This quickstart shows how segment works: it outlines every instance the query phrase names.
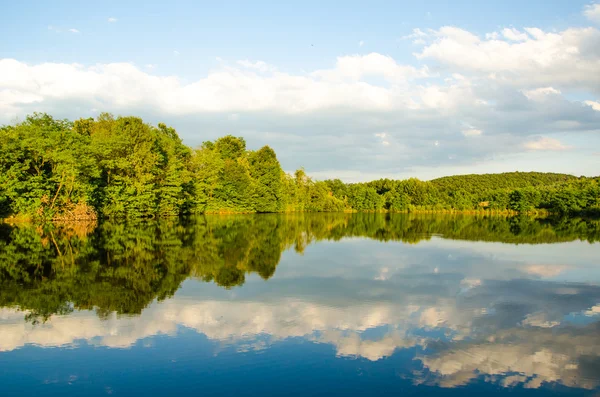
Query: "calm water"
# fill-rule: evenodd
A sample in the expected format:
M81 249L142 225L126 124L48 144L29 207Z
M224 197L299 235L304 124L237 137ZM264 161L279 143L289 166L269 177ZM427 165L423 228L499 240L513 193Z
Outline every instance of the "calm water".
M600 223L578 219L546 221L523 218L496 218L367 214L304 214L200 217L182 221L170 220L129 223L82 224L41 228L0 225L0 396L21 395L325 395L432 394L447 395L514 394L548 395L557 394L598 395L600 388Z

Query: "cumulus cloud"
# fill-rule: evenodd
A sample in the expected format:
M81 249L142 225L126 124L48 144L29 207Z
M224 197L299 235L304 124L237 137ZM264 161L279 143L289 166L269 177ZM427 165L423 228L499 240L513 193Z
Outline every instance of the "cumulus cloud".
M358 55L337 57L335 68L326 70L320 70L310 73L312 77L328 81L342 81L346 79L357 81L370 76L379 76L384 78L391 83L401 83L416 78L423 78L429 75L427 67L419 69L412 66L399 64L390 56L383 55L378 53L371 53L363 56Z
M529 313L521 323L522 326L528 326L544 328L552 328L560 325L560 321L556 319L552 319L547 313L543 312L536 313Z
M553 96L560 95L562 91L552 88L554 87L541 87L535 89L527 90L523 90L523 93L528 99L533 100L542 101L549 98Z
M361 40L358 42L358 46L360 47L363 47L365 43L363 40Z
M459 344L441 354L422 358L423 364L430 370L439 375L425 382L445 387L456 387L464 385L484 374L486 381L496 383L503 387L511 387L521 384L525 388L539 388L544 382L553 382L571 387L590 389L598 387L598 371L588 366L582 358L581 351L592 357L599 357L600 350L597 346L600 341L594 327L578 332L573 330L553 333L552 327L531 327L533 328L507 330L498 333L488 340L481 340L469 343ZM516 377L507 378L506 374L521 374ZM588 377L581 375L590 370Z
M569 149L569 146L564 145L558 140L553 138L547 137L540 137L531 141L525 142L524 147L529 150L536 151L560 151L564 150Z
M528 87L557 85L561 87L592 89L596 92L600 92L600 74L594 72L600 68L600 31L595 28L570 28L560 32L545 32L538 28L525 28L523 32L515 29L504 29L501 36L507 40L499 40L500 35L494 34L483 38L465 30L451 26L446 26L425 35L428 41L417 57L422 60L432 59L439 62L446 68L463 72L468 71L510 84Z
M516 41L518 42L523 41L527 41L529 38L527 34L523 32L518 31L517 29L511 28L506 28L502 30L502 36L507 39L511 41Z
M585 315L589 317L593 316L600 315L600 304L598 305L596 305L590 308L589 310L585 311Z
M79 30L74 28L70 28L68 31L72 33L73 33L77 34L81 32Z
M329 343L338 347L338 356L360 356L373 360L377 360L392 354L396 348L415 345L414 340L396 332L378 341L369 341L361 338L359 334L365 330L389 324L397 310L388 304L351 306L342 311L335 307L283 299L280 305L266 305L261 302L237 302L217 301L191 302L187 300L174 300L161 304L156 304L142 313L141 317L118 317L114 315L106 319L100 319L92 312L79 312L71 316L53 318L41 328L22 322L23 313L10 309L2 309L3 322L0 326L4 336L0 344L0 351L12 350L26 344L50 347L73 345L79 340L95 341L101 345L116 348L130 347L141 339L156 335L176 335L178 328L182 326L202 333L211 339L226 345L233 344L251 346L259 335L268 335L271 343L293 337L303 337L318 343Z
M110 23L114 23L117 22L117 18L113 17L109 17L107 21Z
M76 64L54 64L48 63L32 66L10 59L0 60L0 69L4 74L0 81L0 87L17 95L37 93L44 97L40 102L48 102L67 99L79 99L92 102L99 101L112 105L129 106L141 103L166 113L181 114L198 112L253 111L273 110L285 113L314 112L333 107L346 107L367 110L383 110L407 106L413 102L408 97L392 88L385 88L363 83L359 79L366 75L382 75L394 82L402 82L425 73L414 68L397 65L391 58L377 54L339 58L336 68L314 72L311 76L299 76L281 73L270 76L258 76L253 71L273 71L272 67L263 62L239 61L240 69L226 67L209 73L207 77L189 84L182 84L176 76L162 77L154 76L142 71L132 64L122 63L109 64L86 67ZM18 106L20 101L17 97L12 104L5 102L5 106ZM148 93L156 93L156 99L148 98Z
M590 20L596 23L600 24L600 3L596 3L596 4L587 5L584 10L584 15Z
M593 101L590 100L583 102L587 105L593 108L594 110L599 111L600 111L600 101Z

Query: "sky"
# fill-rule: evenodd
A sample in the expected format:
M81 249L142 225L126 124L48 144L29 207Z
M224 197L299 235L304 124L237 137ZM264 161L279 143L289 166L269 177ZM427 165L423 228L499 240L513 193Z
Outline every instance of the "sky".
M562 172L590 176L600 175L600 2L578 1L410 1L198 1L12 1L0 0L0 125L17 122L36 110L62 118L96 117L100 112L139 116L152 123L163 122L174 127L190 147L227 134L245 137L249 150L268 145L274 148L285 171L292 172L301 166L316 179L337 178L350 182L376 179L417 177L425 180L446 175L514 171Z

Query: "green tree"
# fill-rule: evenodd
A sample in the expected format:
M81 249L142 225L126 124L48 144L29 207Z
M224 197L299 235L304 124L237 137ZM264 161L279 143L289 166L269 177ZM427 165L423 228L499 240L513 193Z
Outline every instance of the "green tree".
M266 146L259 150L251 153L249 157L250 167L250 175L254 183L253 198L254 210L258 212L277 212L283 209L283 186L282 176L283 172L275 153L270 147Z

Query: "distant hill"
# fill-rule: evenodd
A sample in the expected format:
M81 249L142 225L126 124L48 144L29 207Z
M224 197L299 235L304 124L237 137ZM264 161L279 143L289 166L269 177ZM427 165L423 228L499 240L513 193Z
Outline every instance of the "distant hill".
M509 172L507 173L485 174L473 174L450 176L439 178L429 181L433 185L441 192L448 192L459 188L469 193L475 194L486 190L497 189L513 189L522 188L530 186L549 186L577 179L574 175L554 173L530 172Z

